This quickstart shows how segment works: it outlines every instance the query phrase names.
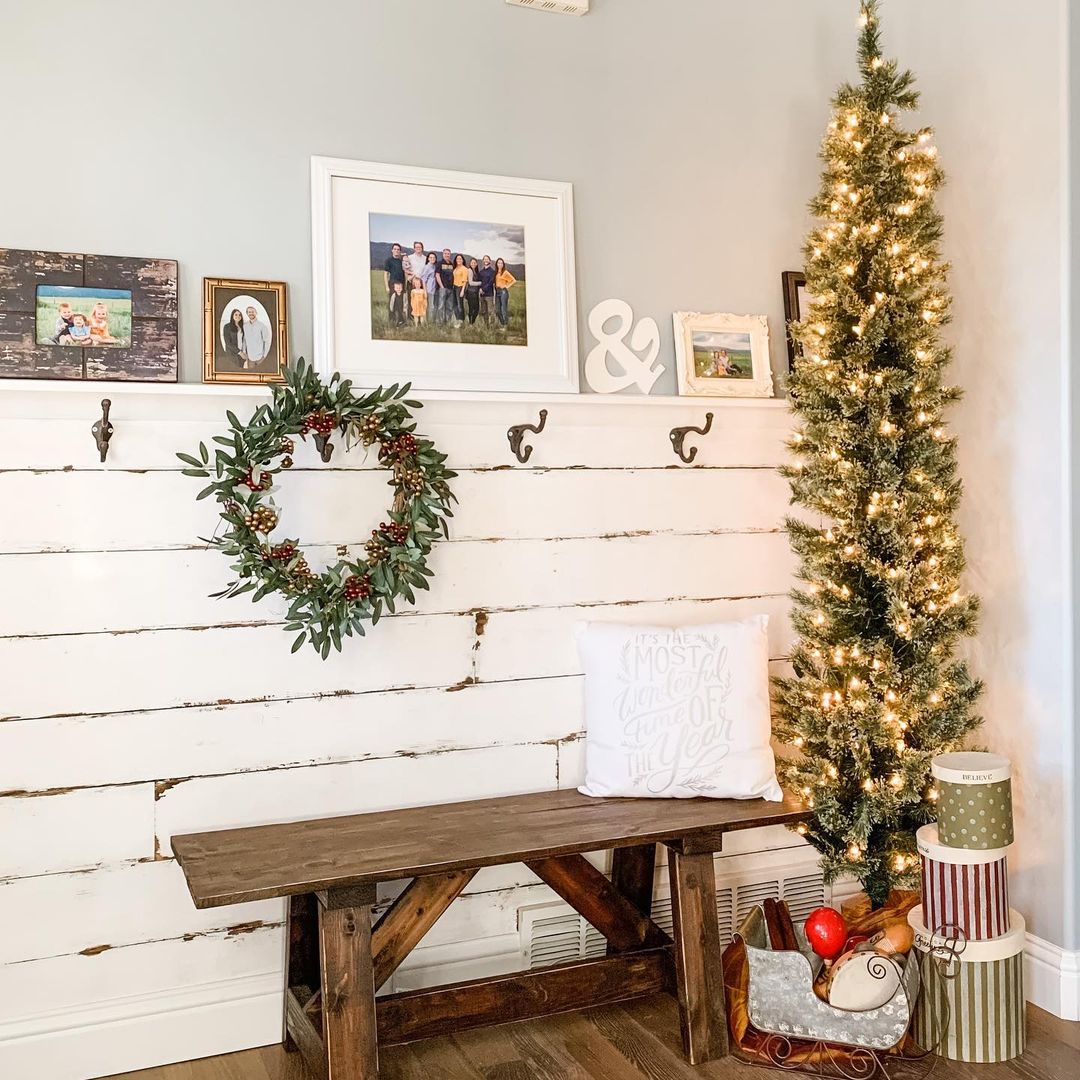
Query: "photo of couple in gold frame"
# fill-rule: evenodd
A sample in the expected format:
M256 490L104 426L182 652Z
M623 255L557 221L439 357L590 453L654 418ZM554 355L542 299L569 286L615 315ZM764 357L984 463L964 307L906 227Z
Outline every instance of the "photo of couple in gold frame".
M283 382L288 356L286 285L282 282L205 278L204 283L204 323L203 334L204 366L203 381L209 383L253 383L262 384Z

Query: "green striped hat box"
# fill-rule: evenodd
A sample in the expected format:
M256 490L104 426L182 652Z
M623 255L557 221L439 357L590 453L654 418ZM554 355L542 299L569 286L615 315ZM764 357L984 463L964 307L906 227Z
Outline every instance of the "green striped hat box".
M1014 910L1010 911L1011 929L1005 936L985 941L971 941L957 947L959 959L947 964L944 976L938 964L923 964L924 980L915 1014L914 1035L920 1046L952 1060L976 1063L1004 1062L1023 1054L1026 1040L1025 1005L1023 978L1024 918ZM925 955L935 949L943 957L947 939L933 934L923 923L923 908L917 905L907 916L915 934L915 948Z

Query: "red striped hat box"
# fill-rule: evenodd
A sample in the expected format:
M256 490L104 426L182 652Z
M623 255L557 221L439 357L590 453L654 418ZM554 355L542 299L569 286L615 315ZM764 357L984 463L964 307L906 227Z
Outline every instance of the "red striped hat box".
M1010 931L1007 862L1006 849L963 849L946 846L939 842L937 824L928 824L917 830L917 844L922 863L922 895L925 924L933 930L945 927L958 927L970 940L981 941L1001 937Z

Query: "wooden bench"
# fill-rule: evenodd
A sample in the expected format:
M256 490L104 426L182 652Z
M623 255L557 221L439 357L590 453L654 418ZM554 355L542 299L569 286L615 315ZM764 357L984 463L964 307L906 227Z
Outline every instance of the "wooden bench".
M666 991L677 995L684 1052L693 1065L728 1053L713 858L727 832L803 820L810 814L797 802L594 799L567 790L177 836L171 842L198 909L279 897L289 897L284 1017L284 1045L300 1051L315 1075L330 1080L373 1080L378 1074L378 1048L480 1026L532 1018ZM375 996L379 989L481 867L522 862L606 937L606 957L432 988ZM668 846L674 941L650 918L657 842ZM371 914L378 882L414 879L372 928ZM615 848L610 881L582 856L584 852Z

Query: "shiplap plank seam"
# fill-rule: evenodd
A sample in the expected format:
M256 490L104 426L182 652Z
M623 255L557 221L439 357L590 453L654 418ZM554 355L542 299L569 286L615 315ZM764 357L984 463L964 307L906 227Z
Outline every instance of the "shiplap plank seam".
M597 600L571 604L560 603L550 604L494 605L455 610L416 612L405 610L383 616L380 622L392 619L418 619L475 616L480 613L489 614L506 614L542 610L552 611L573 609L622 608L655 604L660 601L650 599L628 599L617 601ZM212 630L251 629L286 625L284 620L254 620L203 624L197 626L183 625L129 628L110 630L61 631L46 633L0 634L0 640L36 640L58 638L102 636L120 636L162 633L197 633ZM709 604L777 599L789 596L788 591L713 597L702 597L683 595L666 598L664 602Z
M163 944L173 942L189 942L203 938L234 938L239 935L263 931L281 930L285 922L268 922L257 920L250 923L243 923L233 926L200 931L194 931L168 937L150 938L144 941L126 943L114 945L105 944L71 953L61 953L6 962L3 967L15 969L22 965L31 964L73 956L91 957L123 949L138 948L147 945Z
M793 579L794 559L784 534L736 534L720 536L651 536L612 539L518 540L493 545L453 544L437 549L436 575L409 614L433 616L482 608L529 608L541 604L564 607L631 600L671 603L674 597L701 598L787 593ZM141 552L137 554L47 555L0 559L0 574L10 601L1 621L4 636L213 625L255 613L253 605L224 604L213 598L227 578L226 561L215 551L197 550L182 552ZM258 614L284 620L287 603L275 595ZM58 578L66 584L45 603L40 599ZM414 636L421 631L399 624L399 634Z
M753 533L778 529L787 488L780 475L733 470L690 475L625 470L601 476L583 472L478 475L464 472L454 484L462 503L451 526L452 541L559 540L649 535ZM152 476L118 473L0 477L0 498L25 510L11 521L3 547L8 553L135 552L189 549L221 527L218 510L212 502L196 503L196 486L177 472ZM305 538L308 545L332 547L368 539L378 509L388 502L384 472L311 473L283 481L275 497L284 500L282 527ZM155 513L145 514L146 505L156 505ZM72 521L81 523L73 534Z
M396 687L391 690L382 689L329 691L306 694L291 694L285 697L266 696L238 699L219 699L202 702L185 702L172 705L154 706L130 709L96 710L84 713L69 712L30 716L0 717L0 723L9 724L49 720L76 719L91 719L118 716L135 716L203 708L219 708L226 713L231 707L298 701L316 701L332 698L360 698L387 693L405 693L429 691L456 692L468 686L492 685L579 677L572 675L540 675L530 679L491 679L484 681L469 679L450 685L430 685L418 684L406 687Z
M73 870L60 869L56 870L5 876L0 877L0 887L10 886L16 883L67 876L77 876L81 877L101 872L110 872L128 867L165 862L176 862L172 855L150 856L134 859L118 859L99 863Z
M541 537L471 537L458 539L453 537L439 541L440 545L456 545L518 543L560 543L596 540L603 541L652 537L690 537L775 535L785 532L784 528L746 527L745 528L688 530L646 529L604 533ZM0 557L12 557L51 555L112 555L125 554L183 552L210 550L210 544L190 544L147 545L129 548L100 548L48 547L30 550L0 551ZM334 548L337 542L330 540L304 540L302 546L308 548Z
M418 684L405 687L397 687L390 691L383 689L329 691L306 694L291 694L285 697L263 696L251 698L222 699L129 709L95 710L87 712L67 712L26 716L0 716L0 724L32 723L36 721L68 719L90 719L117 716L134 716L202 708L219 708L226 713L233 707L291 701L316 701L332 698L359 698L386 693L439 692L453 693L470 686L489 686L563 679L582 679L583 675L576 673L546 674L524 677L479 679L476 675L474 663L473 675L457 683L448 685L436 684L430 685ZM791 660L789 655L769 656L769 664L782 663Z
M184 783L196 780L216 779L317 768L329 765L348 765L388 761L403 758L429 758L496 748L490 742L446 747L437 747L429 750L400 752L366 756L336 758L330 761L293 762L267 766L235 769L219 772L201 772L188 775L155 777L103 784L97 783L39 790L12 790L0 791L0 799L22 799L56 797L82 791L98 791L133 787L153 783L155 788L154 801L158 801L171 790ZM584 736L585 731L574 731L552 738L536 740L523 740L499 745L503 749L548 746L557 748L577 741Z

